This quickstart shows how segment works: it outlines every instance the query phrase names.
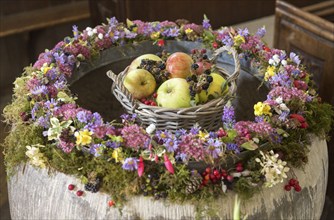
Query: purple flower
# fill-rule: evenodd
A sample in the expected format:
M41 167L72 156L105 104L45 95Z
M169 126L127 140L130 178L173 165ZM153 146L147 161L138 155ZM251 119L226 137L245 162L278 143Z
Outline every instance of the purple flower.
M214 138L209 138L207 142L207 150L210 155L214 158L218 158L219 154L221 153L221 149L222 143L218 140L212 139Z
M103 145L101 144L95 144L91 146L90 149L90 153L94 155L96 157L102 156L101 155L101 154L103 150Z
M164 146L165 146L167 151L169 152L173 152L177 150L178 146L178 142L176 138L169 138L165 141Z
M228 46L233 46L234 42L232 38L228 35L225 35L222 39L222 43Z
M292 82L291 81L289 75L288 76L287 72L280 72L274 75L275 76L270 77L269 82L271 85L272 86L276 86L291 87Z
M222 118L223 123L226 128L229 129L233 128L233 124L234 125L236 121L235 120L235 115L233 106L231 106L225 105L224 108Z
M166 37L177 37L179 34L179 29L176 27L172 27L174 28L169 28L162 32L162 35Z
M289 112L285 111L283 111L280 115L278 119L281 121L284 121L282 122L286 121L287 118L289 114Z
M238 34L244 37L245 37L249 35L249 31L248 28L241 29L239 28L237 32Z
M238 154L240 153L240 149L238 145L234 143L227 143L226 145L226 149L230 151L234 151L237 155Z
M266 32L266 28L264 26L260 28L259 28L256 33L256 35L260 37L261 38L263 38L265 36Z
M46 86L44 85L40 85L42 86L38 86L34 88L33 89L31 92L33 95L38 95L45 94L43 95L47 94L48 90Z
M183 129L180 129L175 132L175 136L178 137L182 136L187 134L187 130L182 128Z
M188 155L187 154L183 152L179 152L175 157L175 159L182 160L180 161L186 162L188 159Z
M207 17L206 19L206 15L205 18L203 20L202 25L204 29L207 29L211 28L211 24L209 23L210 21Z
M138 168L137 159L133 158L126 158L123 164L122 168L125 170L131 170L129 171L137 170Z
M86 123L92 119L92 115L90 111L84 110L80 110L82 111L78 111L76 115L76 119L77 118L79 122Z
M155 135L158 139L160 142L161 140L164 141L169 138L172 138L172 133L170 131L166 130L164 131L158 130Z
M121 142L112 141L108 141L105 143L106 147L115 149L120 147L121 146Z
M136 38L137 34L138 33L130 32L126 32L125 38L126 37L128 39L132 39Z
M129 115L131 114L123 114L119 117L122 119L122 123L131 122L129 123L134 123L137 117L137 115L135 114Z
M51 99L47 101L44 103L44 107L45 107L50 110L51 110L51 109L55 111L59 108L58 104L59 104L55 99L51 98Z
M190 129L190 133L193 135L197 135L199 132L201 128L202 127L197 126L199 125L195 125Z
M75 25L72 26L72 31L75 39L78 39L79 35L78 27Z
M50 126L50 115L47 115L39 117L37 121L39 126L43 127L44 128L49 128Z
M31 115L33 120L37 119L36 118L36 113L39 109L40 108L40 104L38 102L36 103L35 103L31 111Z
M116 17L112 17L111 19L110 17L109 24L110 27L115 27L118 23L118 19L117 21Z
M296 53L292 52L291 51L289 58L290 56L290 58L295 64L299 65L301 61L299 57Z
M145 130L136 124L132 124L134 125L124 126L122 129L121 133L124 140L125 147L126 146L135 149L143 148L147 148L148 146L148 140L150 139Z

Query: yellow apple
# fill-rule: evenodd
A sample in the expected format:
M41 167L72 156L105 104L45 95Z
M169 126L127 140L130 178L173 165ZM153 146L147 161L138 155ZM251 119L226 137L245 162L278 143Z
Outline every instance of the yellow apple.
M136 69L140 66L141 62L143 59L147 59L157 61L162 61L160 57L156 55L152 54L146 54L142 55L138 57L132 61L129 67L129 71Z
M208 101L209 97L213 99L220 97L228 91L228 87L227 84L224 91L222 90L224 85L226 81L220 74L216 73L211 73L210 76L212 76L213 80L210 84L209 88L205 91L206 90L202 90L199 96L200 103L205 103Z
M151 95L155 90L156 86L156 82L154 77L151 73L146 70L142 69L135 69L133 70L128 72L125 77L123 83L124 85L132 95L134 98L139 99L147 97Z
M157 102L158 106L169 108L182 108L191 107L193 101L194 105L197 101L198 103L198 97L195 97L195 100L192 100L191 97L188 83L185 79L181 78L173 78L166 81L158 88L157 93Z

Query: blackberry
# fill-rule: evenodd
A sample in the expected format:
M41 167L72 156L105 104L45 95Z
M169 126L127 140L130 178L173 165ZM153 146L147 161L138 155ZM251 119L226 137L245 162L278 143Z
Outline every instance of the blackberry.
M193 81L196 83L198 82L197 76L195 75L193 75L191 76Z
M208 59L208 57L205 53L205 55L203 55L203 59L206 59L204 60Z
M208 69L203 72L208 75L212 72L210 71L212 70Z
M158 69L159 67L162 71L163 70L166 68L166 65L163 63L162 63L158 65Z
M191 68L195 70L199 68L199 65L197 63L193 63L195 64L192 64Z
M196 91L190 91L190 95L194 97L196 96Z
M192 81L192 77L190 76L189 75L186 79L187 82L191 82Z
M206 83L202 85L202 89L205 90L207 90L209 88L210 84L208 83Z
M207 79L207 82L211 83L213 81L213 77L211 76L207 76L206 81Z

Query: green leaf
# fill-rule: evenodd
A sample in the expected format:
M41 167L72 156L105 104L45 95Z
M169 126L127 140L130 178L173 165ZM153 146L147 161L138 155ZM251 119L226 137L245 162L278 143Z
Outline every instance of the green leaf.
M256 150L258 147L258 145L252 141L249 141L244 143L240 146L248 150Z

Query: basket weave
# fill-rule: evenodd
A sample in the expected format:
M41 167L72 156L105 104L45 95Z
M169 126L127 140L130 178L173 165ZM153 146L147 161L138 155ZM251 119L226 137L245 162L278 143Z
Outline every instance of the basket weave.
M211 61L215 62L219 54L226 51L233 55L235 68L233 74L228 74L226 70L220 67L217 68L221 74L226 80L226 81L229 86L229 92L223 96L210 101L204 104L186 108L180 108L176 109L172 108L167 108L156 106L152 106L146 105L132 97L128 90L124 87L123 82L124 78L127 73L128 66L124 71L117 75L110 70L107 73L108 77L112 79L114 82L112 86L112 91L115 96L129 114L137 114L137 117L144 126L148 126L155 123L156 129L161 130L167 129L173 132L181 128L190 129L193 125L197 123L204 129L211 131L218 129L221 125L221 117L223 113L223 107L231 97L235 94L237 86L236 81L239 75L240 69L240 64L237 52L232 48L224 46L214 51Z

